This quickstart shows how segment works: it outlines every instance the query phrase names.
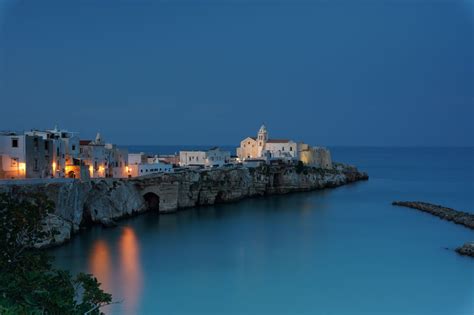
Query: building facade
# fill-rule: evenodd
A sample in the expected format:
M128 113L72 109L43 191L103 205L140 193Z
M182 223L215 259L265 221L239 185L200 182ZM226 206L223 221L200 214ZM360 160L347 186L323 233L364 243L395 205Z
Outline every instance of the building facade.
M52 149L52 177L70 177L72 168L81 164L78 160L79 154L79 139L76 133L65 130L61 130L56 127L53 129L44 131L38 130L27 131L25 134L31 136L41 136L45 141L47 140L51 141Z
M237 150L237 154L239 161L244 163L244 165L252 165L247 162L253 160L269 162L273 160L296 161L302 161L305 165L329 169L332 168L332 162L330 153L328 149L321 147L312 147L304 143L298 143L294 141L286 139L273 139L269 138L267 128L263 125L262 125L256 137L248 137L241 141L240 146Z
M116 145L104 142L99 132L96 136L95 140L80 140L80 147L79 158L82 165L86 165L88 167L90 176L92 178L118 177L128 177L128 150L126 149L117 147Z
M16 133L12 132L2 132L0 135L0 157L1 155L0 164L0 178L16 179L17 178L26 178L26 150L25 135L20 135Z
M328 149L321 147L312 147L306 144L301 144L299 153L300 159L304 164L309 166L322 168L325 169L330 169L333 167L332 162L330 151Z
M160 161L157 156L151 157L147 156L145 153L141 152L142 153L128 153L128 160L127 177L133 177L142 176L160 173L169 173L173 172L173 165L171 164Z
M205 151L179 151L179 166L191 166L214 167L218 167L224 165L230 161L230 151L224 151L217 147L215 147Z
M34 178L48 178L53 176L53 142L49 139L45 139L39 135L29 134L18 134L14 132L4 132L0 134L0 178L9 179Z
M262 125L258 132L257 137L248 137L241 141L240 146L237 150L237 157L242 161L250 159L263 159L267 160L274 159L290 159L288 160L298 159L298 146L296 142L286 139L270 139L265 125Z

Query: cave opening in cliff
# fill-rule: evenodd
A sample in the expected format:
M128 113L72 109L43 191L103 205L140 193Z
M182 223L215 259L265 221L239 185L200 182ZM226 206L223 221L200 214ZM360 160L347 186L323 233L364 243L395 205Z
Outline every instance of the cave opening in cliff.
M221 203L225 202L224 195L225 193L223 191L219 191L216 196L215 199L215 203Z
M159 196L154 193L150 192L148 193L147 193L143 196L147 205L147 208L148 210L159 211L159 208L160 200Z

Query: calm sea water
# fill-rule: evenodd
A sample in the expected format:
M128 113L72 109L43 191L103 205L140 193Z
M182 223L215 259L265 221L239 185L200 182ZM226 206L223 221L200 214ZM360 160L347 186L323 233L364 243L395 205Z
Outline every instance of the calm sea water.
M198 208L162 216L150 213L120 222L120 227L113 229L92 228L64 246L53 250L57 265L75 272L82 271L94 273L119 304L103 308L107 314L401 314L470 314L474 314L474 259L457 255L453 249L467 241L474 241L474 232L465 228L411 209L391 206L392 200L422 200L468 211L474 211L474 148L331 148L334 159L351 163L370 173L370 180L330 190L245 200L239 203ZM152 147L142 148L137 151L171 153L176 148Z

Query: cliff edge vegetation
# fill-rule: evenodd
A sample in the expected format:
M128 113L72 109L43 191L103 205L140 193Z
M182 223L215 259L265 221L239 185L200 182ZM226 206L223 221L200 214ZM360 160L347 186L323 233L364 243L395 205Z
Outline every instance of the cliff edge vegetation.
M73 276L67 271L57 269L52 267L52 259L45 251L41 251L32 247L37 240L46 237L45 233L54 233L54 231L45 230L43 226L43 218L54 210L54 205L43 194L37 193L22 199L19 195L14 197L0 193L0 314L10 315L27 314L101 314L100 307L110 304L112 300L112 296L102 290L96 278L91 275L82 273Z

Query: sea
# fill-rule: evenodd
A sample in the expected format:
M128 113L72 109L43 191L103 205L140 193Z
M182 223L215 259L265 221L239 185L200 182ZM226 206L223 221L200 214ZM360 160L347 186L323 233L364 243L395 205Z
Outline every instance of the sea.
M330 147L333 160L355 165L369 174L370 180L318 191L248 199L240 202L188 209L165 215L150 213L119 221L119 227L106 229L98 226L79 234L68 244L49 250L55 258L55 264L74 273L85 272L94 274L117 303L101 308L107 314L272 314L327 314L474 315L474 259L458 255L453 249L474 239L474 231L416 210L390 205L395 200L413 200L424 201L470 212L474 212L474 148L394 147ZM183 149L202 149L208 146L129 146L130 152L145 152L151 154L170 154Z

